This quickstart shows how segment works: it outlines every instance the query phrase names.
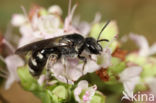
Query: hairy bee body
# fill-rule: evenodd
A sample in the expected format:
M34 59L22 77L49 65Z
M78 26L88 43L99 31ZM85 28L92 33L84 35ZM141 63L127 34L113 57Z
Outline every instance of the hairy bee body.
M48 56L47 55L45 52L40 53L42 52L40 51L36 51L38 52L33 52L31 57L29 59L28 64L30 68L29 69L30 73L35 76L40 75L47 61ZM44 51L43 49L42 51Z
M84 37L78 34L73 34L71 35L67 35L59 37L43 40L32 43L29 44L22 47L18 49L17 49L16 53L18 54L22 54L26 52L30 51L32 52L28 62L29 68L30 66L29 70L32 75L36 76L40 75L49 57L49 55L53 54L57 55L57 59L61 58L62 56L67 57L77 57L78 53L79 53L80 49L84 43Z
M29 69L30 73L35 76L36 76L40 75L43 69L46 64L48 58L51 53L56 53L56 49L52 48L48 48L50 49L43 49L36 51L32 52L31 57L29 59L28 64L30 68Z

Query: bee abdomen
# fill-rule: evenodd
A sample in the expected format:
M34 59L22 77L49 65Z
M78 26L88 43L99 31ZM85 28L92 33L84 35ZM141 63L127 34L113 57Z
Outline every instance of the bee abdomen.
M29 72L34 76L38 76L42 73L43 69L46 64L47 60L47 57L45 53L41 51L37 51L39 52L35 52L33 53L31 58L30 58L28 63L29 67Z

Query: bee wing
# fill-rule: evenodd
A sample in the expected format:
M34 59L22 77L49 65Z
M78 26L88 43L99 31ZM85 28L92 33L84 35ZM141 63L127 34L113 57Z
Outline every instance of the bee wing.
M60 37L52 38L39 41L31 43L17 49L15 53L18 54L24 54L30 51L34 51L39 50L46 48L50 48L59 46L62 47L60 46L64 47L62 46L68 46L69 44L68 43L60 42L61 41L63 37L61 35Z

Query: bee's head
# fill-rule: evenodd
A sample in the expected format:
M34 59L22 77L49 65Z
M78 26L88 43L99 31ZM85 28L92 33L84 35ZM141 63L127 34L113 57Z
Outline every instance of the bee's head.
M109 19L103 27L98 36L97 40L95 40L95 39L90 37L86 38L85 43L85 50L90 53L93 54L100 54L101 51L102 53L102 46L98 43L102 41L108 41L106 42L110 41L106 39L100 39L100 37L103 31L107 26L110 22L110 21Z
M92 54L100 54L102 51L102 46L98 43L101 41L109 41L105 39L99 40L98 41L93 38L89 37L87 39L86 37L85 43L85 47L86 51L91 53Z

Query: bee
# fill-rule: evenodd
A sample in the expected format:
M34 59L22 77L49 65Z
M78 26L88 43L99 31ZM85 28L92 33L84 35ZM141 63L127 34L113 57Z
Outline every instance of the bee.
M40 76L41 72L42 74L43 69L47 63L48 62L48 58L53 58L51 59L57 62L59 59L63 58L63 60L68 57L76 57L83 61L83 71L85 67L86 62L87 64L87 59L86 57L81 55L83 51L85 51L91 55L91 54L95 54L97 55L101 53L103 48L102 47L99 43L99 42L104 41L108 41L106 42L110 41L106 39L99 39L103 31L109 23L111 21L107 21L106 23L99 34L97 40L91 37L84 38L81 34L77 34L77 33L66 35L48 39L43 40L31 43L26 45L22 47L17 49L15 53L19 55L21 54L25 54L31 51L31 56L28 61L29 68L29 72L34 76Z

